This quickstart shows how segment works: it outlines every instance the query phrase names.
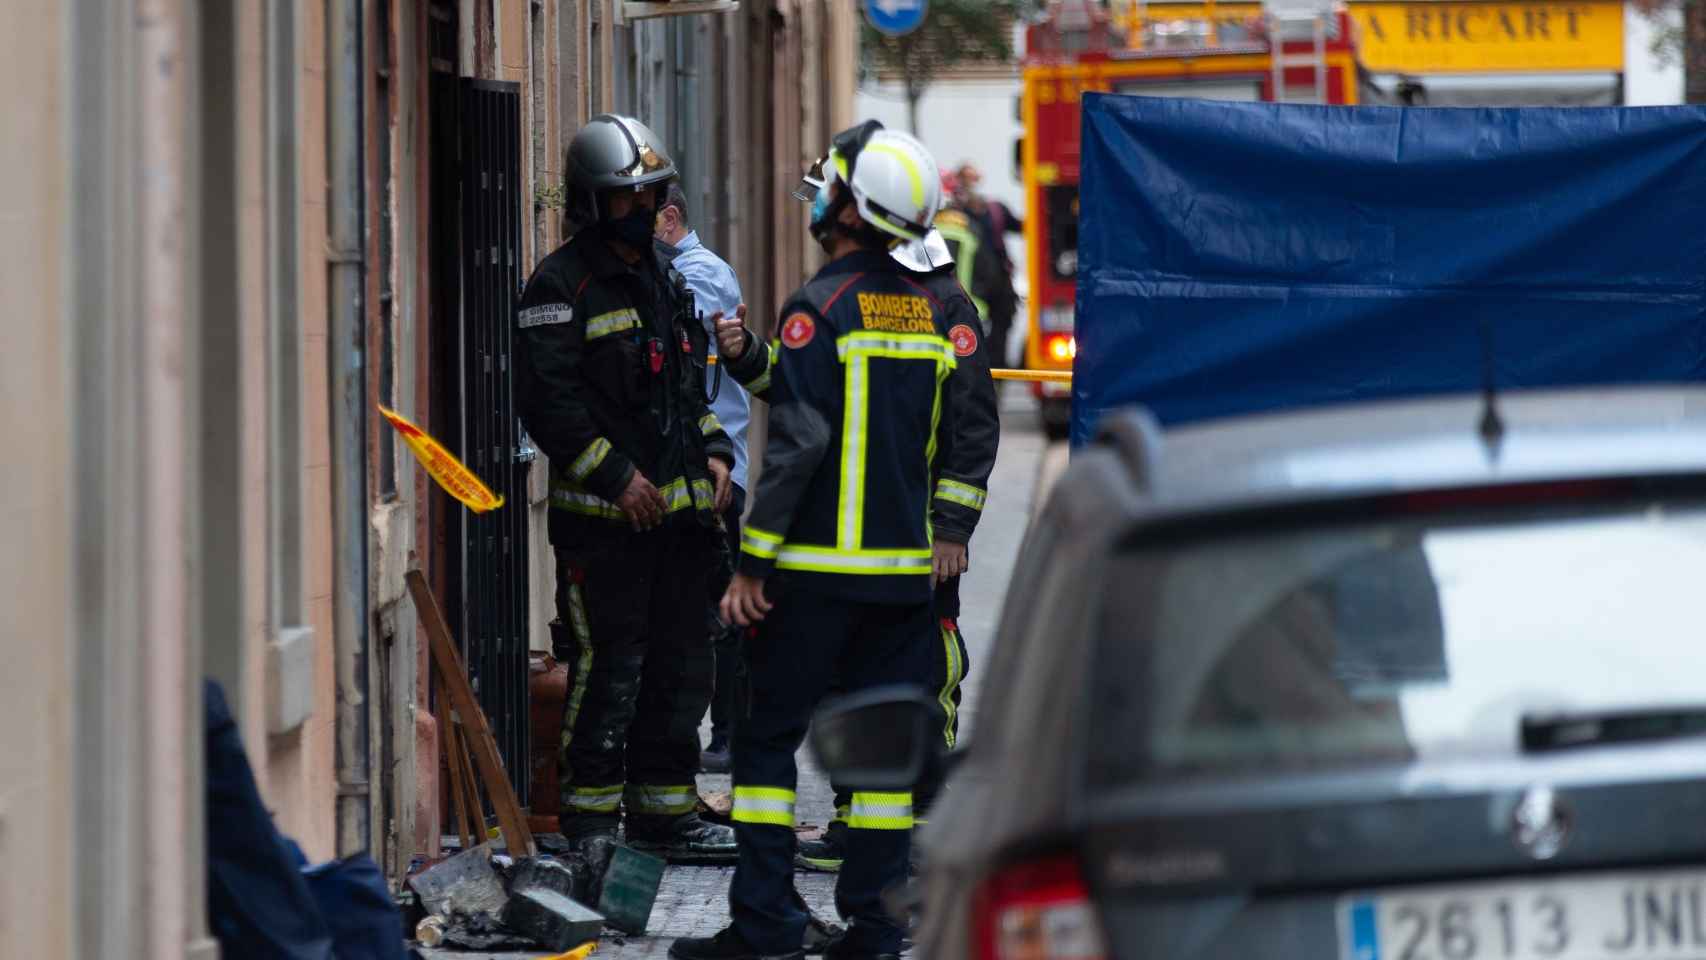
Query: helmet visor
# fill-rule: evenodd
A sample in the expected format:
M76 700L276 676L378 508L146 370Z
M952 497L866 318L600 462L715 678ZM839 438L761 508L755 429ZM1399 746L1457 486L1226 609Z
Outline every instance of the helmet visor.
M799 201L809 203L814 202L819 193L825 189L827 185L824 172L828 157L819 157L802 177L799 183L792 192L792 197Z

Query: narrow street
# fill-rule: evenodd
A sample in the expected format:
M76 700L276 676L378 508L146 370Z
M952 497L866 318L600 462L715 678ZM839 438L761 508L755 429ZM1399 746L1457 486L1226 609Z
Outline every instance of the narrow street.
M1042 436L1033 402L1021 385L1005 385L1001 411L1003 427L999 458L990 482L988 503L972 545L972 565L962 584L963 611L960 622L970 653L970 674L964 689L962 735L975 737L981 662L987 657L1016 556L1034 505L1032 500L1042 470L1063 460ZM605 936L595 955L606 960L663 960L671 942L681 936L709 936L728 924L727 893L732 867L672 866L666 871L646 937ZM821 827L831 818L833 805L828 781L812 762L807 749L799 753L798 814L801 827ZM796 876L796 885L816 915L835 921L834 874L800 871ZM726 792L731 787L727 775L700 775L702 793ZM496 955L423 949L424 957L474 959ZM502 954L510 958L545 954Z

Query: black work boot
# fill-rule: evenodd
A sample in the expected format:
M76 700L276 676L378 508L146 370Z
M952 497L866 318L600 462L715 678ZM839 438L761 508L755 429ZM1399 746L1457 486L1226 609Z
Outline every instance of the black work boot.
M739 857L733 828L707 822L694 812L675 817L650 817L629 815L626 840L634 849L662 856L674 863L698 864L713 863L734 863Z
M796 853L796 865L806 869L821 872L839 872L844 859L848 826L844 821L837 820L830 823L821 836L816 839L799 841Z
M860 953L843 951L833 946L824 952L824 960L899 960L901 954L895 953Z
M824 960L899 960L900 955L910 949L912 945L908 940L902 938L900 950L892 953L881 953L865 952L849 948L848 940L857 938L849 935L856 932L851 930L844 932L822 952Z
M706 938L681 938L674 941L669 948L668 955L673 960L803 960L805 953L799 950L779 954L764 955L751 947L732 925L713 936Z
M603 843L614 843L617 838L619 820L613 816L580 814L561 814L559 818L559 829L566 841L577 848L584 850L587 846L596 846Z
M844 929L838 925L827 922L808 910L808 921L804 936L804 952L808 955L821 955L827 953L845 934Z
M710 743L701 753L701 771L708 773L726 773L730 771L731 759L730 743L727 737L714 734Z

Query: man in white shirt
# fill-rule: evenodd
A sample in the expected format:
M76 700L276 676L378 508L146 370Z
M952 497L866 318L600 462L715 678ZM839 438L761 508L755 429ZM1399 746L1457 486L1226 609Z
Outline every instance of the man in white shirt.
M715 314L733 317L742 303L741 291L733 268L702 244L689 224L686 199L678 183L671 183L657 217L655 236L661 251L684 278L695 299L695 308L711 339L711 356L717 356L716 336L709 319ZM739 554L740 520L744 512L748 482L747 428L750 421L750 397L742 387L713 364L707 376L708 389L716 393L709 405L735 446L735 463L731 475L734 496L723 515L731 567L714 578L711 605L715 605L732 572L732 557ZM715 691L711 708L712 742L702 755L702 767L710 772L726 772L729 768L729 739L740 667L739 631L732 627L721 627L716 640L716 668Z

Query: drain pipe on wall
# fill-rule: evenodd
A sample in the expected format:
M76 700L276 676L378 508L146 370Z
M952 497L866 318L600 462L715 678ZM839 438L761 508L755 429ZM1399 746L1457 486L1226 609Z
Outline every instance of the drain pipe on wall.
M336 695L335 730L337 784L336 839L338 856L371 852L368 680L369 631L368 620L367 410L366 405L363 132L363 75L362 0L325 0L330 63L327 87L328 157L329 370L334 564L334 615Z

